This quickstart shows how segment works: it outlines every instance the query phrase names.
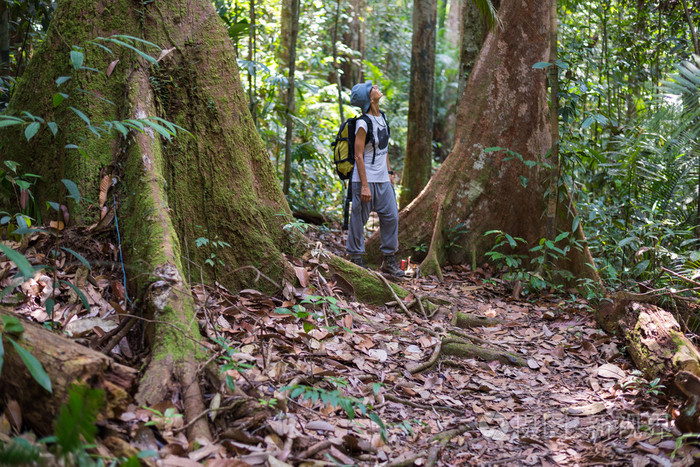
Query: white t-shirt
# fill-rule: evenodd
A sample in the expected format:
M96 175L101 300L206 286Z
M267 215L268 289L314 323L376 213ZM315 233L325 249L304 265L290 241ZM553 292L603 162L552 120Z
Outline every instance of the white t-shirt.
M370 118L372 122L376 152L376 158L374 154L373 146L371 141L365 146L364 157L364 161L367 181L372 183L383 182L389 182L390 178L388 172L387 163L388 143L389 139L387 122L381 115L377 117L370 114L365 114ZM361 127L367 132L367 125L363 118L356 121L356 134ZM358 171L354 169L352 182L360 182Z

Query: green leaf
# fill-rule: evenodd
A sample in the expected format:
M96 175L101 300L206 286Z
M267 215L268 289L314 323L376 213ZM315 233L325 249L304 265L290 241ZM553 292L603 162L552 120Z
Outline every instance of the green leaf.
M303 328L306 333L308 333L312 330L316 328L316 327L313 323L306 321L304 321L303 324Z
M123 136L127 136L129 131L126 126L125 126L120 122L116 121L112 123L114 124L114 126Z
M592 125L595 121L596 120L592 117L587 117L583 122L581 126L581 130L584 130Z
M273 312L279 314L291 315L293 313L287 308L281 307L277 307Z
M28 351L12 339L8 337L8 339L12 344L23 362L36 382L49 393L52 393L51 381L48 375L43 368L40 362Z
M11 442L3 443L0 447L0 459L3 463L3 465L13 466L26 465L41 465L39 461L41 456L41 448L32 444L28 440L18 436L12 439Z
M35 271L28 261L25 256L11 248L1 243L0 244L0 249L18 268L22 276L28 279L34 276Z
M153 57L145 53L139 49L113 36L109 38L103 38L105 41L114 43L131 50L135 52L140 56L156 66L158 66L157 60Z
M21 335L24 331L24 328L19 319L15 316L3 315L2 319L4 331L9 334L17 336Z
M77 294L86 310L89 312L91 308L90 307L89 303L86 296L85 295L78 287L70 282L64 280L60 280L60 282L68 286L74 290Z
M144 118L143 122L148 126L152 128L160 134L160 135L170 141L173 135L174 134L164 127L154 122Z
M54 136L56 136L56 135L58 131L58 125L54 122L48 122L47 125Z
M46 300L45 305L45 311L48 316L53 320L53 313L55 305L55 300L52 298L50 298Z
M90 443L94 442L98 427L96 426L97 417L104 403L104 391L99 389L93 389L85 385L74 384L70 389L68 402L62 406L55 424L55 435L63 453L75 452L83 448L83 442Z
M119 34L116 34L109 37L114 38L118 38L126 40L130 40L136 42L142 43L143 44L154 48L158 50L162 50L161 47L154 43L141 38L135 36Z
M226 379L225 381L228 388L232 393L235 392L235 382L232 377L231 375L226 375Z
M59 87L64 83L71 79L71 77L69 76L62 76L58 78L57 78L55 82L56 82L57 86L59 86Z
M89 262L81 255L75 251L71 249L65 247L61 247L61 249L70 253L74 256L86 267L90 270L91 270L91 266Z
M62 179L62 181L65 186L70 193L68 197L74 199L79 204L82 198L80 194L77 186L72 180L66 179Z
M71 106L69 108L85 122L89 127L92 126L90 121L88 117L81 111Z
M11 126L25 123L25 120L22 119L18 117L0 115L0 128L7 127Z
M73 49L70 53L71 60L73 67L77 70L81 68L84 61L84 54L81 52L74 50Z
M38 122L31 122L25 129L25 137L27 141L31 140L36 134L38 131L40 127L40 123Z
M53 100L52 98L54 108L59 106L68 96L68 94L58 92L53 95Z
M553 65L551 64L553 63L548 62L537 62L531 67L534 69L541 69L546 68Z
M248 21L244 19L244 20L235 23L228 27L228 31L229 37L235 41L241 37L247 34L249 26Z

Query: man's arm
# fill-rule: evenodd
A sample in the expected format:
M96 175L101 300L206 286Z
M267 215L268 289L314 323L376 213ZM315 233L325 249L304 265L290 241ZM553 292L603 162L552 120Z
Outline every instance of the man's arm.
M364 154L366 131L364 128L358 128L355 138L355 169L357 170L361 185L361 201L365 203L371 201L371 194L367 180L364 158Z
M387 151L386 162L387 170L389 175L390 181L392 184L393 186L394 182L392 175L394 175L393 174L391 170L389 157L389 153Z

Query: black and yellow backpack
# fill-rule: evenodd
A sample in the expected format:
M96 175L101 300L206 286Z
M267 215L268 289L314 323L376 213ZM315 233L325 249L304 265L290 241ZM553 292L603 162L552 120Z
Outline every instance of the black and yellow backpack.
M373 134L373 126L372 121L367 114L363 114L357 117L349 118L342 123L335 139L331 145L333 156L333 161L335 165L337 174L341 180L347 180L351 179L355 162L355 156L354 152L355 140L356 123L358 119L362 119L366 122L367 126L365 145L372 141L374 157L376 157L376 150ZM382 117L386 123L385 112L381 112ZM387 122L387 131L389 131ZM373 157L372 163L375 162Z

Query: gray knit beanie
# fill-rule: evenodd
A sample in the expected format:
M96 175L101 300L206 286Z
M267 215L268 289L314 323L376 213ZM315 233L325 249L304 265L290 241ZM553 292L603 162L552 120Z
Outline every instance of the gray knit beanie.
M367 81L364 83L359 83L353 86L351 93L351 104L360 108L364 112L362 113L367 113L370 107L370 92L373 86L372 81Z

